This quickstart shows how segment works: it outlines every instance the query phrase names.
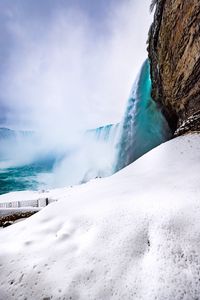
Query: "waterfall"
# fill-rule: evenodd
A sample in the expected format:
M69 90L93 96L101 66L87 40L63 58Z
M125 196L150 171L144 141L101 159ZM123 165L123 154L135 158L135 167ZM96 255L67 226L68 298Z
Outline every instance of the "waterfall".
M111 124L103 126L93 129L87 130L77 143L73 148L72 151L69 151L62 161L60 161L58 165L56 165L54 170L55 178L54 186L72 185L81 183L85 183L91 179L103 177L108 176L113 174L113 166L115 165L116 151L116 145L118 140L119 124Z
M0 127L0 140L14 139L21 138L21 139L24 138L29 138L33 136L34 134L34 132L30 131L17 130L13 130L8 128L2 127Z
M90 137L95 140L98 141L106 142L113 145L114 146L116 142L118 137L118 133L120 124L118 123L116 124L111 124L103 126L93 129L87 131L86 134L89 138Z
M131 91L124 116L122 121L120 124L120 134L117 149L118 147L116 160L115 171L117 171L125 167L150 150L169 139L171 134L167 123L159 107L151 98L151 83L149 62L147 59L143 65Z
M108 176L125 167L150 150L170 138L170 131L168 125L157 104L151 99L151 83L149 62L145 61L131 91L128 101L124 116L121 122L116 124L111 124L88 130L84 133L80 133L74 143L70 144L67 140L63 148L54 144L54 136L48 143L40 137L39 133L24 131L15 131L4 128L0 128L0 194L6 191L31 188L46 187L60 187L83 183L95 178Z

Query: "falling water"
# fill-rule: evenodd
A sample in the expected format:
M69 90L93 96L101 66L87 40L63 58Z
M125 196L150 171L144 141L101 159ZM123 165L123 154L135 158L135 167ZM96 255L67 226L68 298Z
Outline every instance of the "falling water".
M45 188L60 187L83 183L95 178L108 176L130 164L148 151L170 138L170 133L168 125L158 106L151 98L151 84L149 63L147 59L143 65L137 79L132 88L124 116L121 122L116 124L112 124L89 130L80 136L74 145L67 144L61 150L59 146L51 148L51 142L48 146L36 133L23 131L17 132L4 128L0 129L0 194L11 191L19 190ZM52 137L52 142L54 141L54 137Z
M117 147L118 147L118 150L116 159L115 172L125 167L147 152L170 138L170 131L167 123L159 107L151 98L151 83L149 62L147 59L143 65L131 91L124 116L120 126L120 135Z

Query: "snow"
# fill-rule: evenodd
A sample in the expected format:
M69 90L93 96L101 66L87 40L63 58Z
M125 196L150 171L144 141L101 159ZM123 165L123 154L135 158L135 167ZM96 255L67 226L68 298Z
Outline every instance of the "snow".
M58 198L66 192L68 191L72 188L64 188L60 189L57 189L51 190L51 194L49 190L39 191L29 191L15 192L5 193L7 194L0 195L0 203L12 202L21 201L34 201L39 199L43 199L47 198L51 196L51 198Z
M194 134L174 139L154 149L126 168L110 177L94 180L86 184L72 188L49 191L48 196L59 199L28 219L0 231L0 299L14 300L63 299L100 300L115 299L154 300L199 299L200 291L200 135ZM19 192L12 197L20 197L24 194Z
M31 212L38 211L42 208L28 207L25 207L21 208L0 208L0 219L3 216L7 216L12 215L16 213L22 213Z
M1 195L0 196L0 203L12 202L19 201L27 201L34 200L38 198L45 197L45 195L48 193L44 193L35 191L23 191L21 192L12 192Z
M1 195L0 196L0 211L4 208L18 208L23 209L21 208L45 207L46 205L46 198L48 201L48 203L51 203L58 200L56 199L59 198L59 193L63 193L66 189L58 190L54 189L49 195L49 190L45 191L30 191L16 192L12 192ZM51 198L49 198L50 194ZM53 195L54 197L53 199L52 197Z

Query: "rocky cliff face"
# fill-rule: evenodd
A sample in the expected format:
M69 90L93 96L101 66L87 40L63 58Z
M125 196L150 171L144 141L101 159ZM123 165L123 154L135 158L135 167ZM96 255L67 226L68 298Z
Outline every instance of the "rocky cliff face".
M163 108L164 113L175 135L179 135L191 131L200 131L200 0L156 0L156 6L154 20L149 33L149 43L148 48L151 67L152 87L152 96L155 101L160 103Z

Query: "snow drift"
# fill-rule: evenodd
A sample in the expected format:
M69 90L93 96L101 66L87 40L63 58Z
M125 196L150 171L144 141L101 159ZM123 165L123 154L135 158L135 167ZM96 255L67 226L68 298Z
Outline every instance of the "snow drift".
M72 188L49 191L48 195L59 200L27 220L0 231L0 300L23 299L74 299L88 300L125 299L143 300L186 299L199 299L200 291L200 179L200 135L194 134L177 138L159 146L113 176L102 179L93 180L86 184ZM35 197L40 197L39 193L35 193ZM1 196L0 201L5 197Z

